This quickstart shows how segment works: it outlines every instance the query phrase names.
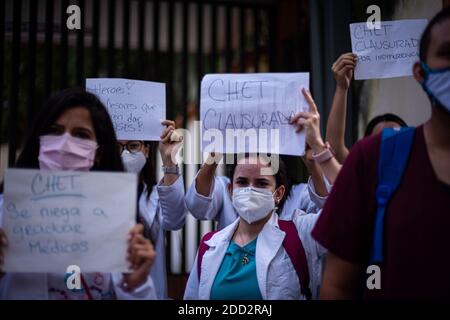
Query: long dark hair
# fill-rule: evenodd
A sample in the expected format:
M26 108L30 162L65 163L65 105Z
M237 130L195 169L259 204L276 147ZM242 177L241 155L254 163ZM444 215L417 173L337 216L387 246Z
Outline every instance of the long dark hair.
M406 127L407 125L405 121L395 114L387 113L386 114L380 115L372 119L368 124L366 128L364 137L367 137L371 135L376 125L382 122L393 122L397 123L400 127Z
M285 192L282 198L278 204L278 214L282 211L284 204L287 198L290 193L291 187L290 181L287 174L286 166L280 155L278 156L279 166L278 170L274 176L276 181L276 188L282 185L285 187ZM228 169L227 176L233 184L233 178L235 170L236 169L238 160L244 158L264 156L273 157L277 155L266 155L268 154L261 155L255 154L251 154L245 153L247 154L234 155L234 159L233 163L227 166L227 171Z
M123 165L117 148L116 139L114 128L106 108L96 96L80 88L69 88L58 92L51 96L44 108L41 109L31 129L26 137L23 149L16 162L15 166L19 168L39 168L38 158L40 145L39 137L48 133L51 127L66 110L76 107L84 107L89 111L99 147L97 151L97 160L92 169L98 171L124 171Z
M156 177L156 158L158 143L157 141L144 141L145 146L149 148L148 158L144 166L139 175L139 187L138 191L139 195L143 192L143 183L145 183L147 187L146 197L149 198L153 188L157 184Z

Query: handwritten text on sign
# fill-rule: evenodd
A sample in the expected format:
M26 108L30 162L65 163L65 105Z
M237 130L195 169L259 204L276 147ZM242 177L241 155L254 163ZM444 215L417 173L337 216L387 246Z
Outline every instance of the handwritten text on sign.
M355 80L399 77L412 75L412 65L419 60L419 47L421 35L427 24L427 20L419 19L421 20L407 20L389 21L381 22L381 28L372 30L368 28L366 23L356 23L350 25L352 48L353 53L358 54L358 63L355 72Z
M99 78L97 79L86 79L86 87L88 91L97 95L107 108L113 122L118 139L123 140L140 140L159 141L163 127L160 122L166 118L166 109L165 84L161 83L135 80L113 78Z
M309 73L262 73L260 74L211 74L204 77L201 83L201 99L200 106L202 133L202 147L204 152L210 152L215 151L225 153L256 152L266 152L290 155L304 155L305 144L304 135L295 133L295 127L288 123L292 117L299 112L308 110L308 106L301 92L301 88L309 88Z
M5 189L3 207L3 220L2 227L7 234L8 246L5 255L4 270L12 272L53 272L64 273L68 265L77 265L85 272L122 272L127 270L126 255L128 233L135 223L136 196L136 175L124 173L48 171L21 169L7 169L5 177Z

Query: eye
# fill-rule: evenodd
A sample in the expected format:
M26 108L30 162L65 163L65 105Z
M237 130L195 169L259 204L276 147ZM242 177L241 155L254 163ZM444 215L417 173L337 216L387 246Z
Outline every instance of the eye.
M248 181L244 179L237 179L235 182L236 185L240 187L243 187L248 185Z
M255 182L255 186L258 187L262 188L266 188L270 186L270 183L268 181L264 180L258 180Z
M141 146L142 146L141 142L137 141L133 141L133 142L128 143L128 148L130 152L137 152L141 150Z
M90 133L84 130L75 130L72 134L73 137L75 137L83 139L92 139Z
M56 126L52 126L47 132L47 134L52 135L62 135L64 133L64 129L60 127Z

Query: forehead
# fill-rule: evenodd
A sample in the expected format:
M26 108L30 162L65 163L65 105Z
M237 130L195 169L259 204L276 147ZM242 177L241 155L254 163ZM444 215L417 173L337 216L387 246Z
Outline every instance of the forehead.
M438 23L433 26L433 27L430 33L431 37L430 38L430 42L428 54L436 54L436 51L440 49L443 46L449 46L450 44L450 18L448 18Z
M261 175L261 169L269 166L270 164L258 157L250 157L248 158L240 159L237 163L234 174L234 178L241 176L241 177L254 178L258 177L260 178L264 177L269 178L275 178L271 175Z
M382 121L375 126L372 132L372 135L376 135L380 133L383 129L388 128L398 128L402 127L397 123L392 121Z
M80 106L76 107L74 107L67 110L62 113L59 117L56 122L57 124L68 125L66 124L87 125L92 125L92 121L91 116L87 108Z

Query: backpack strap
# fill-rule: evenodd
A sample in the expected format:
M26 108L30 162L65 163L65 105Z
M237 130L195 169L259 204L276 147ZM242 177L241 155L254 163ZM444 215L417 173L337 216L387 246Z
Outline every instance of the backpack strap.
M291 221L278 220L279 228L286 233L286 235L283 241L283 246L291 261L296 271L300 284L301 290L308 300L311 300L312 294L309 286L310 282L308 266L306 257L306 253L303 246L297 231L295 224Z
M384 246L383 241L385 216L388 204L395 192L399 186L404 174L409 158L414 137L415 129L408 127L399 129L388 128L383 130L381 139L380 157L378 165L378 173L376 195L376 203L377 207L376 211L373 242L371 255L370 259L372 264L382 263L383 259L383 250Z
M211 237L218 231L213 231L206 233L202 238L200 242L199 249L198 248L197 266L198 279L200 282L201 270L201 266L204 253L209 249L209 247L205 242L211 239Z

